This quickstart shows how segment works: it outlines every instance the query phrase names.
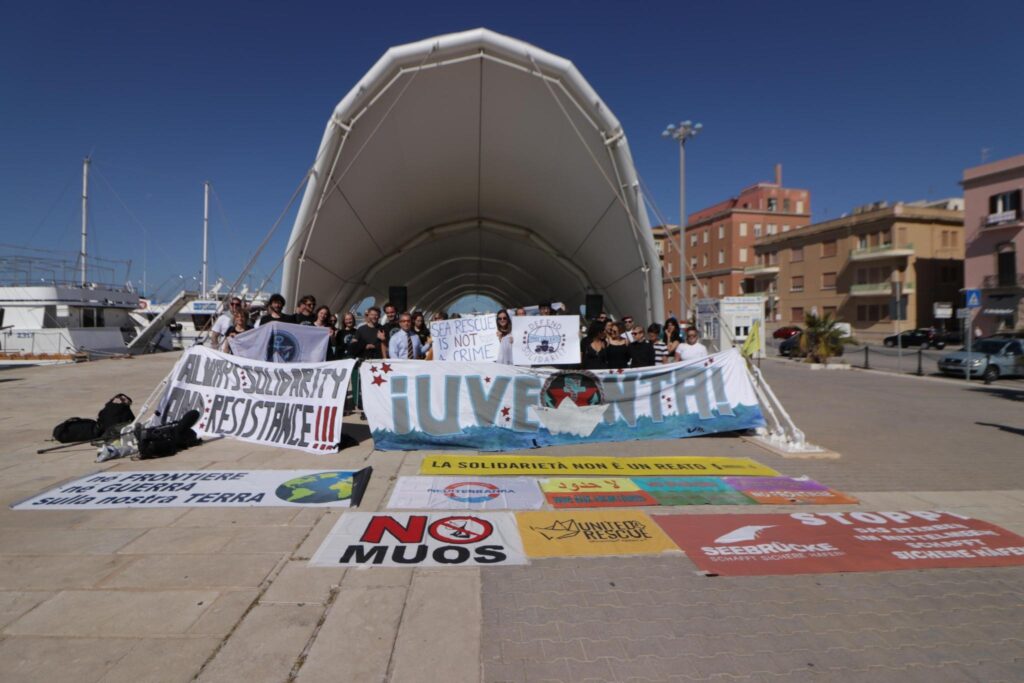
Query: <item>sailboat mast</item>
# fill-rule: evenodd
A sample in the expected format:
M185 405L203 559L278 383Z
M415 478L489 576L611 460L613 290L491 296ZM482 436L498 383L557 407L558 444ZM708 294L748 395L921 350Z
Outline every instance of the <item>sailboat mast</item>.
M79 257L80 259L80 285L85 287L87 279L87 237L88 215L88 179L90 162L90 158L86 157L83 162L82 208L81 211L81 245Z
M208 282L207 267L208 269L208 232L209 210L209 195L210 185L209 181L204 181L204 209L203 232L203 251L202 274L202 292L205 297L208 290L207 286Z

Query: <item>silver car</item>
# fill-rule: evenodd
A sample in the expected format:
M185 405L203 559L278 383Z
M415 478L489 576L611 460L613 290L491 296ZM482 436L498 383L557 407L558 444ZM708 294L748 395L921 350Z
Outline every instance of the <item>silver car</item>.
M1000 377L1024 375L1024 342L1018 339L998 338L984 338L974 342L970 354L965 349L942 357L938 362L938 369L945 374L962 377L969 372L971 377L981 377L988 381L994 381Z

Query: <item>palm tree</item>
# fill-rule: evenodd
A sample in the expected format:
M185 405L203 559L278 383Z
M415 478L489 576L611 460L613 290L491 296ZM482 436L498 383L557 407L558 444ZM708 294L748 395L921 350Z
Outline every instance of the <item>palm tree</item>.
M813 313L806 313L805 318L805 327L800 340L800 353L807 358L808 362L817 363L827 363L828 358L842 354L842 330L837 327L835 318L830 313L820 317Z

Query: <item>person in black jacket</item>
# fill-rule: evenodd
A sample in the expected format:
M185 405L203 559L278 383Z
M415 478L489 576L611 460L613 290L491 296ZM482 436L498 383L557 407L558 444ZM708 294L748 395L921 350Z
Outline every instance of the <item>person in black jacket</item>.
M655 366L655 353L653 345L648 339L642 326L638 325L634 325L630 332L631 341L629 345L630 367L634 368L639 367Z

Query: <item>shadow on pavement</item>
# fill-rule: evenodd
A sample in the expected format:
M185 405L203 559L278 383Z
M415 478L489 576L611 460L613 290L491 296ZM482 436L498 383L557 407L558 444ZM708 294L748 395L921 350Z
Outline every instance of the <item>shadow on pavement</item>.
M1021 436L1024 436L1024 429L1012 427L1007 426L994 423L980 422L974 423L981 426L987 426L994 427L1002 431L1003 431Z
M1024 401L1024 389L1016 389L992 387L979 387L971 389L970 391L986 393L1002 398L1013 401Z

